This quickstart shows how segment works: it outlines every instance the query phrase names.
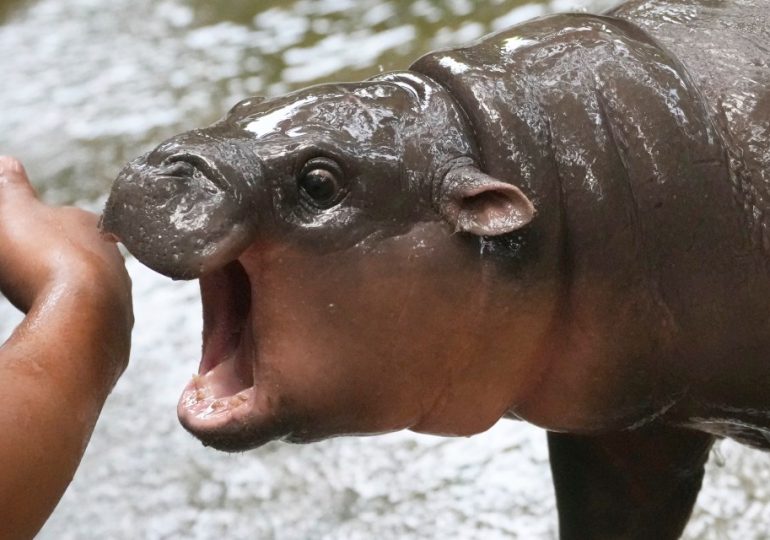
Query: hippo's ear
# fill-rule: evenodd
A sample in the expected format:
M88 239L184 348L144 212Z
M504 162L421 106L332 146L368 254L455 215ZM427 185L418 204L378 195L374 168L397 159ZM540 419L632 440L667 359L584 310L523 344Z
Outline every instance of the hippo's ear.
M519 229L530 223L535 214L534 205L524 193L517 187L494 178L482 172L474 166L463 166L450 170L445 177L438 202L441 213L457 230L481 236L493 236L508 233Z

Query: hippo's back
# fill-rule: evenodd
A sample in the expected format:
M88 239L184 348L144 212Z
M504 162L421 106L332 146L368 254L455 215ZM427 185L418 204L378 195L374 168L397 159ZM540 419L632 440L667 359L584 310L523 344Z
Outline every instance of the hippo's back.
M766 106L770 95L770 0L634 0L609 11L609 15L629 20L649 33L664 45L684 63L693 79L702 89L704 95L713 106L719 106L720 101L739 94L751 94L763 98ZM764 109L766 121L768 110Z
M611 11L609 15L629 20L649 33L669 50L682 62L704 98L716 126L725 140L729 155L731 174L735 189L751 222L753 240L761 244L767 255L770 244L770 0L633 0Z

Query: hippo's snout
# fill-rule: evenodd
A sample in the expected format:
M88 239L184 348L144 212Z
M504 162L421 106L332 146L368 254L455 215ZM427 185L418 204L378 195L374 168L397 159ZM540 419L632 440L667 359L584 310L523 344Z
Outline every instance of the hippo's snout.
M260 165L255 156L234 142L228 141L192 146L187 134L166 142L153 151L129 163L121 172L115 182L106 205L101 224L103 230L118 237L136 258L154 270L176 279L193 279L210 269L222 266L239 255L253 239L256 213L253 208Z

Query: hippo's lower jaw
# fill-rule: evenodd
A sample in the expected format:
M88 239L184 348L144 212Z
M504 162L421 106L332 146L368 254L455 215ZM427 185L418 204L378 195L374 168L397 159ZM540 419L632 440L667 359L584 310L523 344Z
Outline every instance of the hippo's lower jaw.
M177 411L181 424L205 444L226 451L239 451L258 446L280 435L271 427L273 418L270 399L257 389L256 339L251 322L254 316L249 278L238 261L233 261L223 268L206 274L200 278L204 322L202 358L198 372L186 386L179 401Z

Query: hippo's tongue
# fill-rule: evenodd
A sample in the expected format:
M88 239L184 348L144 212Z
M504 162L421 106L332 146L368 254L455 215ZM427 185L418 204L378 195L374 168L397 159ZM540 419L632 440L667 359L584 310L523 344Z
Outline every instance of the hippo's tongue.
M178 412L183 424L190 429L204 425L210 429L215 429L217 425L227 423L247 410L254 400L254 339L249 322L251 317L251 285L240 263L235 261L221 269L201 277L200 282L203 305L204 332L203 354L198 374L194 376L183 392L178 407Z

